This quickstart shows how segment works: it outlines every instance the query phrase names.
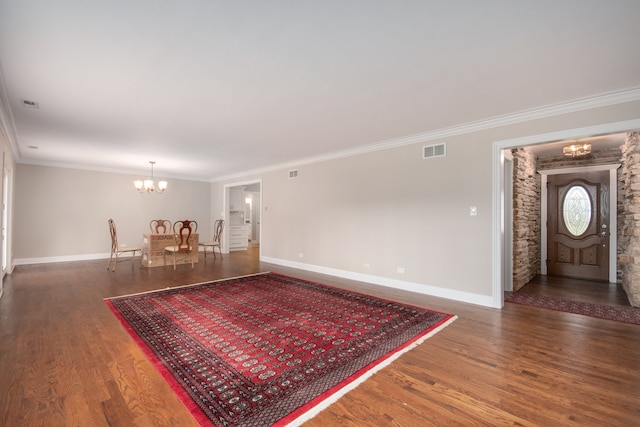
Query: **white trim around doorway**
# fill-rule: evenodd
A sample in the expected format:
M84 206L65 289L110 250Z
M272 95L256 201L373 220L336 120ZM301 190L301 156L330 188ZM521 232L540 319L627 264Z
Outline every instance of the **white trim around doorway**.
M229 213L229 193L231 188L236 187L245 187L254 184L260 184L260 203L258 207L258 223L260 224L258 228L258 241L262 242L262 227L261 223L262 209L262 203L263 183L261 178L258 179L248 180L229 183L223 185L223 218L226 222L223 233L222 240L222 253L229 253L229 235L228 231L230 226L228 217Z
M640 129L640 119L608 123L598 125L522 137L494 142L492 149L492 272L492 302L494 307L502 308L504 304L504 267L503 250L504 246L503 237L503 200L501 191L504 187L503 159L502 152L505 149L513 148L542 143L557 141L583 138L592 136L626 132L633 130Z

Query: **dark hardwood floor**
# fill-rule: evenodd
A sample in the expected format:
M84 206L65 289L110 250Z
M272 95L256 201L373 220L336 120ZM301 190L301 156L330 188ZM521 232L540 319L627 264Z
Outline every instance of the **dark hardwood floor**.
M537 276L517 292L523 292L555 297L582 302L595 303L617 306L631 306L622 285L596 281L573 279L549 276Z
M306 427L345 426L462 426L475 425L566 426L637 426L640 414L640 326L508 303L501 311L262 263L257 260L257 250L233 253L191 266L143 269L122 263L113 274L106 269L107 260L24 266L19 266L4 280L5 293L0 302L0 426L196 426L192 418L104 303L103 298L265 271L275 271L458 315L456 322L407 353L307 423ZM560 292L550 280L531 285L541 292Z

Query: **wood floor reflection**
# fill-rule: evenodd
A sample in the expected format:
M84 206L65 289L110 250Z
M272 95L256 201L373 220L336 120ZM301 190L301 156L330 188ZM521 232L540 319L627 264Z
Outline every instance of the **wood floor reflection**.
M342 426L486 426L507 425L530 426L636 426L639 419L640 349L639 326L515 304L507 304L500 310L259 262L257 248L198 262L193 269L190 265L146 269L120 263L114 273L106 271L107 260L19 266L4 280L4 295L0 301L0 426L197 426L192 417L105 304L103 298L268 271L277 272L457 315L457 321L405 354L305 424L309 427ZM605 297L575 282L577 292L546 279L530 286L531 291L585 298L622 302L617 289Z
M569 300L617 306L630 306L626 293L620 284L567 278L550 276L537 276L517 292L523 292L561 298Z

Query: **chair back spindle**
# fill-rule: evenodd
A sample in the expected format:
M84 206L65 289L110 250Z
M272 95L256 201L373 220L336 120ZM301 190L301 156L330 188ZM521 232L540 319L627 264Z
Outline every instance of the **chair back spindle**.
M214 256L214 260L216 257L216 253L215 248L217 247L220 255L222 259L221 245L221 241L224 224L224 220L219 219L214 222L213 229L213 240L208 242L200 242L199 245L203 248L204 258L206 262L208 249L210 248L211 252Z
M190 261L193 269L194 263L194 258L191 253L193 249L192 242L193 244L192 237L197 231L197 222L192 220L185 220L181 221L177 221L174 223L172 228L173 232L175 245L165 247L164 251L165 263L166 266L166 254L171 253L173 260L174 271L176 269L177 255L179 253L185 255L181 258L186 261ZM195 254L197 256L197 250Z
M173 226L173 230L174 234L175 242L179 252L187 252L191 251L191 235L197 232L197 222L190 220L184 220L182 221L176 221Z
M117 251L118 247L116 226L114 220L110 218L108 221L110 231L111 241L111 251L113 252Z
M221 236L223 230L224 224L224 220L220 219L219 219L215 221L214 226L214 230L213 241L216 242L220 242Z
M171 223L169 220L161 219L155 219L150 222L150 227L152 234L165 234L171 231Z
M124 253L131 253L131 261L135 260L136 254L139 254L141 261L142 259L142 249L137 247L126 247L120 248L118 243L117 232L115 222L112 218L108 218L108 223L110 231L111 243L111 250L110 254L109 263L107 267L108 270L115 271L115 268L118 262L120 262L120 255Z

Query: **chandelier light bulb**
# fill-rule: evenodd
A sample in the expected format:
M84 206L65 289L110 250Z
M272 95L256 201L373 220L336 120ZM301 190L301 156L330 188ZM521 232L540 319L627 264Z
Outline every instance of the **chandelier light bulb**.
M577 157L586 155L591 153L591 144L583 143L585 144L574 144L567 146L563 147L563 155L570 157Z
M155 161L148 161L151 165L151 175L150 179L140 180L134 180L134 186L138 192L143 193L150 193L155 192L161 194L165 191L168 185L167 181L159 181L157 187L156 186L154 180L154 167Z

